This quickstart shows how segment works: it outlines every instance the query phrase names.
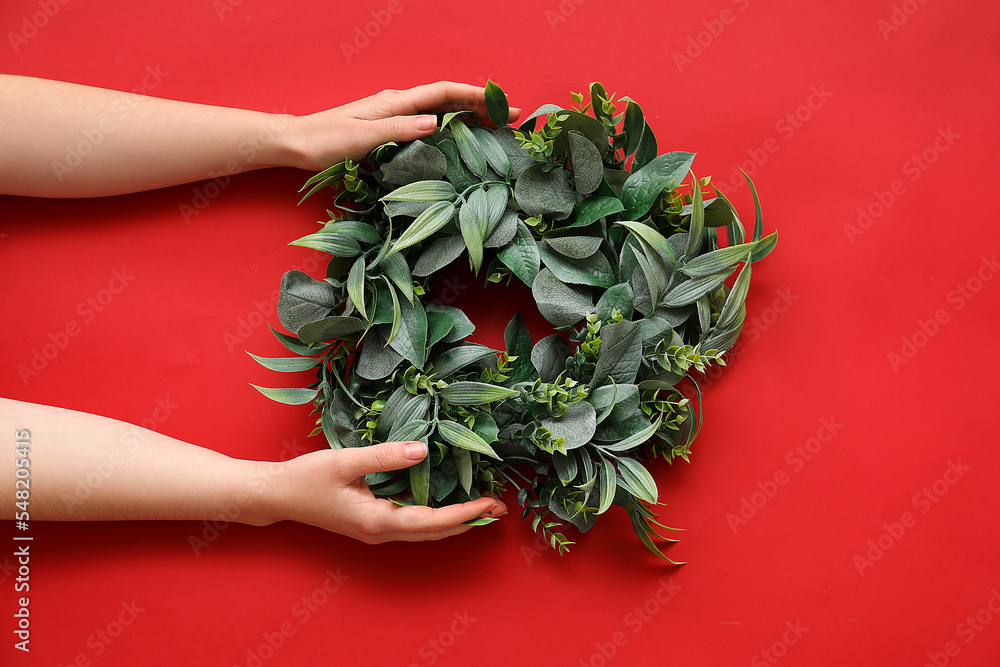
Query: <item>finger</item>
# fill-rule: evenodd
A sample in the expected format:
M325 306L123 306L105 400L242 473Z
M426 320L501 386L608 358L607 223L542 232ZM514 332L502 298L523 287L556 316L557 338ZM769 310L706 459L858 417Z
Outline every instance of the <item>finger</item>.
M363 112L360 117L370 119L387 118L393 116L402 116L425 112L438 112L462 110L473 110L477 116L486 116L485 95L485 88L468 84L445 81L418 86L402 91L384 91L362 102L369 101L367 112Z
M489 497L485 497L474 501L437 508L421 506L384 506L376 520L383 538L387 540L416 541L439 539L464 532L473 526L463 525L468 521L485 516L502 517L507 511L505 503Z
M341 458L340 462L352 477L359 478L371 473L397 470L410 467L424 459L428 451L425 443L415 442L388 442L365 447L349 448L337 450Z

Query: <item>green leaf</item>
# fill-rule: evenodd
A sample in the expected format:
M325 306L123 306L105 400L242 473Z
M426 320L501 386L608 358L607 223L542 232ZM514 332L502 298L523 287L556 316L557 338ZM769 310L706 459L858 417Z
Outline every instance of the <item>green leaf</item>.
M502 248L511 242L514 238L517 232L517 226L520 219L516 211L512 210L504 210L499 222L488 236L484 239L484 248Z
M247 354L267 369L280 372L297 372L307 370L314 367L320 363L321 359L312 357L271 358L263 357L247 352Z
M488 443L467 427L450 420L440 420L437 426L438 432L447 443L456 447L480 453L496 459L500 458Z
M508 356L514 358L511 364L510 383L517 383L530 379L535 371L530 359L533 343L530 333L518 312L509 322L504 333L505 348Z
M633 173L641 169L652 161L657 155L657 143L655 135L650 125L646 122L640 137L631 166L631 169Z
M256 389L265 396L274 401L290 405L300 405L312 402L318 394L319 389L291 388L273 388L263 387L251 384Z
M449 139L445 139L437 144L438 149L444 153L447 161L446 174L447 179L459 190L463 191L474 183L476 179L461 160L460 152L456 143Z
M430 475L430 456L428 455L418 463L409 468L410 487L414 503L417 505L427 506L429 499Z
M548 321L556 326L564 326L576 324L588 313L594 311L594 306L590 290L576 285L568 285L556 278L550 269L546 268L539 271L532 284L532 292L539 310Z
M485 100L487 111L491 121L499 128L506 127L509 117L509 107L507 98L502 89L496 84L488 79L485 89Z
M756 262L767 256L775 248L777 240L777 231L776 231L759 241L751 254L750 259L751 262Z
M401 303L401 326L397 336L390 341L390 346L419 369L423 369L426 362L428 327L426 313L419 300L412 304Z
M557 334L552 334L538 341L533 347L530 354L530 360L542 382L549 383L554 382L566 369L566 360L571 356L571 350L563 337Z
M694 257L681 268L682 272L692 277L703 277L721 272L727 269L731 269L736 263L743 260L753 251L757 244L753 242L722 248Z
M563 486L567 486L576 478L578 471L578 466L575 454L571 451L564 453L557 451L552 456L552 461L558 477Z
M590 441L596 430L596 412L593 405L585 401L579 401L569 405L564 414L558 418L546 417L541 420L541 426L552 432L553 437L565 439L565 448L569 450L581 447Z
M446 343L453 343L466 337L475 331L475 326L464 312L458 308L444 305L430 303L425 306L427 311L443 312L451 316L455 321L455 325L452 330L442 341Z
M393 245L388 254L397 252L422 241L442 228L455 216L455 206L449 202L441 201L433 204L416 218Z
M324 281L317 281L301 271L294 270L286 272L282 277L277 308L277 313L283 327L296 334L303 325L322 319L337 305L337 294L333 287Z
M544 245L538 247L540 257L544 265L560 280L565 283L587 285L608 288L616 284L616 279L612 268L607 258L600 252L595 253L583 259L571 259L553 251Z
M646 442L656 433L660 426L660 419L651 424L646 428L633 434L618 442L608 445L601 445L602 449L613 451L626 451L642 445Z
M455 321L451 316L444 313L438 312L427 311L428 325L428 349L442 340L451 332L455 325Z
M400 187L381 198L380 201L442 202L452 200L456 194L455 187L447 181L435 180L428 180L411 183Z
M355 261L349 273L347 283L347 289L349 297L364 319L369 320L366 309L364 288L366 263L365 258L362 257Z
M685 256L689 258L695 257L701 249L704 237L704 222L705 212L702 193L699 181L696 177L692 177L693 185L692 211L689 222L688 241Z
M695 303L698 299L720 287L732 272L732 267L719 273L692 279L682 282L670 289L659 303L660 305L673 308Z
M509 192L506 186L501 185L490 187L486 192L486 211L484 231L484 238L494 231L504 215L506 211L506 207L509 200Z
M505 399L518 394L516 391L492 384L470 381L462 381L452 383L440 391L440 396L453 405L460 405L464 406L479 405Z
M554 142L554 151L560 154L566 154L569 149L569 133L574 130L582 134L595 146L602 156L607 155L611 148L607 131L601 122L589 115L572 110L564 110L558 114L566 118L558 122L558 127L562 128L562 132L557 136Z
M384 273L396 286L400 292L412 305L414 301L414 295L411 275L408 263L402 255L396 254L389 254L381 260L380 265Z
M676 261L676 255L672 247L664 236L652 226L640 222L626 221L615 223L626 228L638 238L645 242L655 250L659 255L672 264Z
M511 172L511 165L506 153L503 148L489 130L479 127L473 127L472 132L477 140L485 158L490 166L500 175L506 178L510 176Z
M363 222L351 220L337 220L327 223L322 230L324 232L334 232L354 239L361 243L372 245L381 244L381 238L377 230L373 225Z
M602 514L608 510L612 504L615 496L616 485L615 480L616 476L614 467L610 461L603 461L600 466L600 500L597 515Z
M421 253L412 271L413 276L422 277L432 275L458 258L465 249L465 242L461 234L452 234L438 238L422 249Z
M626 158L631 155L637 150L645 124L644 116L641 107L633 101L629 100L624 115L624 121L622 130L625 135L624 156Z
M750 178L744 173L745 178L750 187L754 203L755 212L754 231L752 239L754 241L760 241L763 235L763 227L762 216L759 198L754 184Z
M452 131L462 159L472 173L484 180L487 172L487 165L482 146L469 127L459 118L454 118L449 122L448 126Z
M604 217L618 213L624 210L624 206L620 200L616 197L608 196L590 196L585 199L577 206L575 216L573 222L567 227L577 227L589 225Z
M532 285L538 274L540 266L540 256L537 244L531 231L522 220L517 220L517 230L514 237L510 243L498 252L498 258L520 279L527 285Z
M491 356L495 356L497 351L488 347L476 344L472 344L449 348L433 360L430 372L439 379L446 378L471 364Z
M518 127L523 131L530 131L534 129L535 125L535 119L541 116L564 111L562 107L552 104L544 104L526 117L521 120L521 125Z
M626 217L635 221L647 213L652 205L664 190L672 190L684 180L696 154L678 151L658 156L640 169L632 173L625 182L623 186L621 199L626 208Z
M299 339L308 344L312 344L328 340L344 338L354 333L364 330L364 323L359 318L338 316L332 316L302 326L298 332Z
M400 185L404 185L420 181L433 181L441 179L446 174L447 162L444 154L435 147L420 141L414 141L404 146L391 160L381 166L383 177L386 183Z
M628 457L623 457L618 460L619 471L624 479L639 498L649 503L656 503L658 494L656 484L651 475L641 463Z
M305 356L319 354L325 351L330 346L326 345L311 347L304 344L296 337L277 331L269 325L269 328L279 342L289 350L297 354Z
M459 227L468 251L474 274L478 274L483 260L483 226L480 222L486 215L486 196L481 188L473 192L469 199L462 207L459 214Z
M360 253L360 246L357 240L348 236L338 233L320 232L308 235L290 243L292 245L318 250L333 255L343 257L354 257Z
M573 210L578 196L570 187L566 170L558 166L545 172L545 165L536 163L525 170L515 184L514 196L521 209L529 216L546 215L556 220L566 219Z
M577 192L583 195L588 195L598 188L603 180L603 169L604 165L600 152L593 143L578 131L570 130L568 136L573 177Z
M751 262L746 262L737 277L721 311L715 327L722 329L726 329L734 323L744 305L746 297L748 293L751 276Z
M521 143L516 137L513 130L509 127L505 127L494 131L493 135L497 142L505 153L508 159L510 166L510 179L518 179L523 174L524 170L535 163L529 151L522 147Z
M593 387L598 387L610 380L620 385L634 383L642 360L642 340L639 335L639 326L629 320L622 320L617 323L601 326L601 346L591 385Z
M625 319L631 319L634 307L634 296L632 288L628 283L619 283L608 289L599 299L595 309L597 315L603 322L610 322L612 319L612 312L616 307Z
M603 241L603 238L598 236L565 236L561 237L545 236L544 243L563 256L573 259L584 259L592 256L598 249Z
M456 465L459 482L463 489L467 494L471 492L473 477L473 466L471 454L468 450L456 447L451 449L451 453Z

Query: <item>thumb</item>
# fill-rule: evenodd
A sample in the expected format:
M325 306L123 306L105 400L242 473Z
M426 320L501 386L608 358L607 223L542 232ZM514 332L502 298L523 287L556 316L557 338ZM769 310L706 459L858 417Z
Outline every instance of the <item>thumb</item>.
M433 115L417 115L415 116L396 116L375 121L373 129L379 138L379 144L391 141L402 142L415 140L430 135L437 126L437 117Z
M346 466L353 476L359 477L376 472L391 471L411 467L425 458L428 452L427 447L424 443L411 441L405 442L388 442L365 447L350 448L339 450L342 455L347 455Z

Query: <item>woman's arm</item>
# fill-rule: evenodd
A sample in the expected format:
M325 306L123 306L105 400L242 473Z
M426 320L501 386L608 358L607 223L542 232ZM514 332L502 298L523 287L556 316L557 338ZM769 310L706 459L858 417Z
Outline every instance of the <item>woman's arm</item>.
M318 451L281 463L239 460L120 421L81 412L0 398L0 446L7 452L0 457L0 518L11 519L26 506L32 520L219 520L265 526L278 520L295 520L372 543L394 540L433 540L464 532L470 528L462 522L484 515L500 516L506 513L504 502L486 497L471 502L439 508L397 506L388 500L375 498L364 483L364 474L410 467L426 457L427 447L420 443L387 443L361 448ZM27 456L30 475L17 477L16 442ZM17 479L28 479L28 494L17 495Z
M362 159L375 147L389 141L409 141L431 134L436 124L435 112L468 109L486 119L484 88L442 81L401 91L390 90L329 110L305 116L283 115L181 102L62 82L0 74L0 193L44 197L90 197L114 195L170 186L250 170L279 166L319 170L348 158ZM511 109L511 120L518 118L519 110Z

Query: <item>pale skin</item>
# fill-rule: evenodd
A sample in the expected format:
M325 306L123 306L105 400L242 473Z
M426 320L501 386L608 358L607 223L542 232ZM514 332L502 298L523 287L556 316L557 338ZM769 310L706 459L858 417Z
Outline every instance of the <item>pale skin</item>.
M241 460L120 421L76 411L0 398L0 436L12 447L17 439L29 440L31 520L225 520L260 526L283 520L297 521L367 542L436 540L467 531L466 520L507 514L502 500L489 497L440 508L401 506L373 495L364 482L365 474L411 467L427 455L426 444L410 442L383 443L362 448L316 451L285 462ZM401 91L386 91L339 107L304 116L281 115L173 101L53 81L0 74L0 194L46 197L91 197L119 195L262 168L286 166L318 171L347 157L362 159L375 147L389 141L409 141L431 134L436 124L435 112L469 109L486 119L483 88L445 81ZM16 506L16 456L0 456L0 518L12 519L24 508ZM67 150L83 141L93 143L93 150L77 164L67 161ZM520 111L511 109L512 122Z

